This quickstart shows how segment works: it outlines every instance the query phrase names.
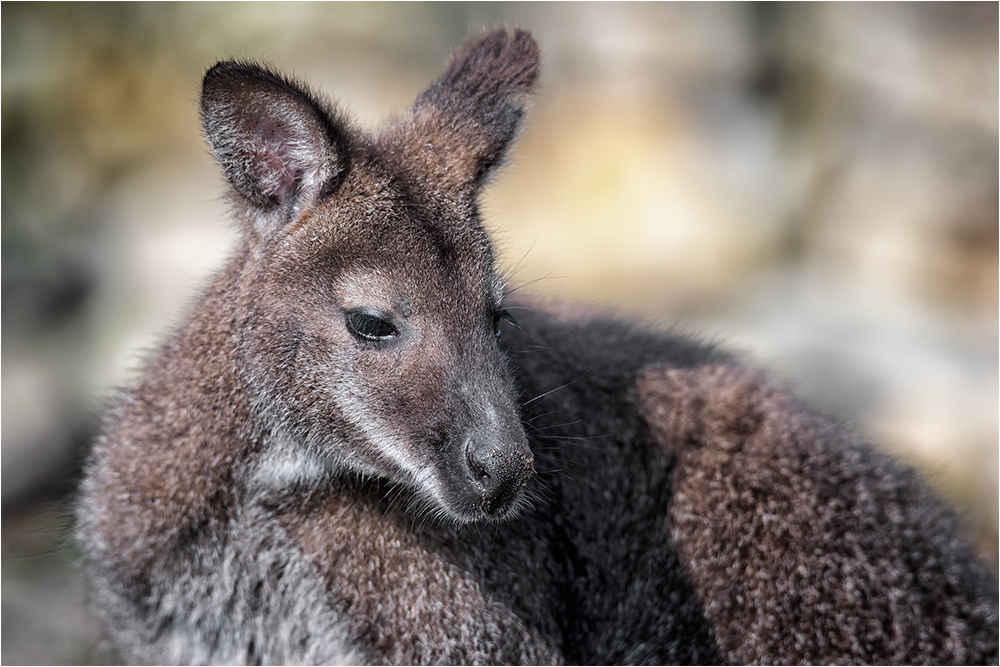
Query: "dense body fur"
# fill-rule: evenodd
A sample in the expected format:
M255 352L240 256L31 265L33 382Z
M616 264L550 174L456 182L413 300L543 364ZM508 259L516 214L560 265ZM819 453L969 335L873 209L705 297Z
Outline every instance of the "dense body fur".
M173 663L430 663L997 662L997 582L975 558L952 513L932 497L914 474L813 414L764 377L710 346L611 319L505 301L488 239L478 222L476 196L513 139L538 70L538 50L527 32L499 30L469 43L407 113L372 138L358 132L300 84L249 63L222 63L208 72L201 102L206 135L228 178L243 244L188 317L106 415L79 497L77 539L111 634L130 660Z

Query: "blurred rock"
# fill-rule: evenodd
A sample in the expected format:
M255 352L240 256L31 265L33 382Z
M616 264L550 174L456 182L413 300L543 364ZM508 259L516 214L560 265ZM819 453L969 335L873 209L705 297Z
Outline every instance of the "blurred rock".
M120 659L108 645L99 621L89 607L87 590L82 574L74 562L75 550L62 548L68 537L66 507L43 503L31 511L14 517L5 514L3 526L3 575L2 620L4 640L0 646L0 662L7 665L102 664L121 664Z

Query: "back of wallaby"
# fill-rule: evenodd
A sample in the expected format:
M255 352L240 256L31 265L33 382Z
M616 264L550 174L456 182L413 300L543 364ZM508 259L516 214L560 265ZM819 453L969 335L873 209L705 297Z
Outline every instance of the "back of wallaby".
M252 63L220 62L205 76L201 106L206 137L228 180L243 242L185 320L106 415L82 486L76 531L98 607L127 659L163 663L430 663L997 662L997 582L975 558L951 513L931 497L915 475L813 415L764 378L708 345L594 316L510 304L477 210L477 196L515 138L538 71L538 49L527 31L498 30L468 42L409 110L370 137L298 83Z

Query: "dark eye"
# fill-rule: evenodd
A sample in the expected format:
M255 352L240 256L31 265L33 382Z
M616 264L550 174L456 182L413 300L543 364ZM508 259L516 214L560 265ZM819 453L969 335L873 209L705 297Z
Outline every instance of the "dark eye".
M500 325L503 320L515 327L520 328L517 322L509 312L505 309L499 309L494 315L493 327L495 336L499 337L500 333Z
M399 336L399 330L389 321L383 317L363 310L354 310L348 312L346 316L346 326L350 333L360 341L382 341Z

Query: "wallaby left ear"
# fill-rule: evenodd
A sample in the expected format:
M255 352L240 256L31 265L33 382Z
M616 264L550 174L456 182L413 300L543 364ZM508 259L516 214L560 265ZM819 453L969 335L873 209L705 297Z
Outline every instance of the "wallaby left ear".
M423 151L422 155L411 154L407 157L430 169L441 180L457 185L480 185L500 163L520 128L528 95L533 91L538 76L540 56L536 42L527 30L502 28L468 41L450 60L444 73L418 97L405 126L407 152Z
M331 191L347 168L347 154L343 128L327 105L314 96L304 87L264 67L252 63L229 61L216 64L204 76L201 102L201 115L206 138L236 195L237 208L248 232L264 243L275 237L304 210Z

